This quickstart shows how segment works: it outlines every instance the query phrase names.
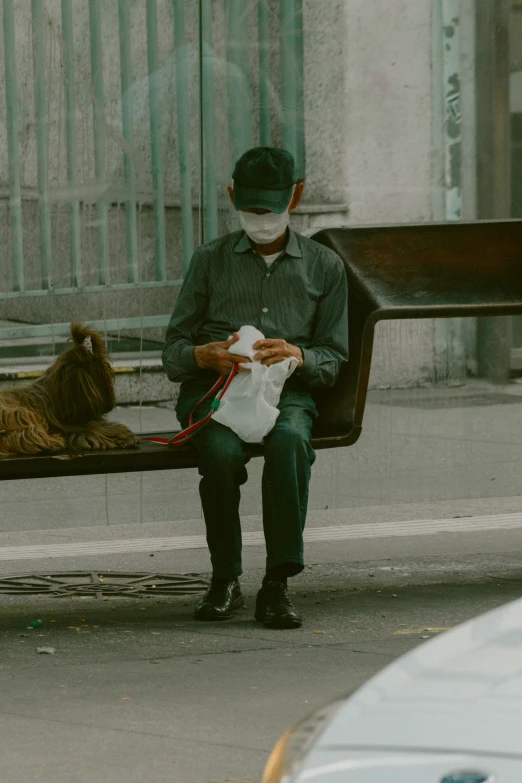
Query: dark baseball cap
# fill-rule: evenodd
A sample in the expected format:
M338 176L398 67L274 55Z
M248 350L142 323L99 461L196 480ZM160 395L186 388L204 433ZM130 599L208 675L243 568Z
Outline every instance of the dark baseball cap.
M257 147L249 150L242 155L236 163L233 174L234 188L234 204L237 210L242 210L254 208L261 208L281 214L288 208L291 199L293 187L296 181L295 174L295 164L293 156L284 149L272 147Z

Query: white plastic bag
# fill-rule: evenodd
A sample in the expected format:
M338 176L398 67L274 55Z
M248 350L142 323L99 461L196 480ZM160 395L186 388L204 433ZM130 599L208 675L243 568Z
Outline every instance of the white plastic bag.
M252 360L257 352L253 347L256 342L264 339L264 335L259 330L252 326L247 325L240 328L238 332L239 340L234 343L229 349L229 352L238 356L244 356Z
M243 441L250 443L262 443L263 439L272 429L279 415L277 407L285 381L290 377L297 364L297 358L288 358L281 362L267 367L256 361L243 365L249 368L249 372L241 372L233 380L214 415L213 419L233 430ZM240 339L229 348L230 353L251 358L254 356L253 343L265 338L258 330L250 326L243 326L238 332Z

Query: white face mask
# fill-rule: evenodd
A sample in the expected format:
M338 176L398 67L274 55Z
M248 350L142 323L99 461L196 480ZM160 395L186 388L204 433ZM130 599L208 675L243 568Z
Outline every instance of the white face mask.
M240 211L239 215L242 228L252 241L257 244L270 244L280 237L285 231L289 223L289 207L286 211L280 214L272 212L261 214Z

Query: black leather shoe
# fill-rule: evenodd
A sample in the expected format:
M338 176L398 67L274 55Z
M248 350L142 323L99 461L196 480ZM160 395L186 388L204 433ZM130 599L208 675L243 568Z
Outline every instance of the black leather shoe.
M244 602L241 592L239 583L237 579L227 581L217 581L212 579L210 586L205 593L198 601L195 608L194 616L196 620L208 621L225 620L230 619L233 615L233 611L242 607Z
M302 619L297 612L289 599L286 585L280 582L273 581L269 581L262 586L258 593L256 601L255 619L269 628L286 629L297 628L302 625Z

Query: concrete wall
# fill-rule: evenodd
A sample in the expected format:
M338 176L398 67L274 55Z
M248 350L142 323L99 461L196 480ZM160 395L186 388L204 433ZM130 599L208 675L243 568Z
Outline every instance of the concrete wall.
M347 212L315 215L309 226L415 223L433 220L433 191L437 175L437 158L433 143L432 70L432 4L427 0L358 0L321 2L304 0L305 38L305 98L307 165L307 189L309 197L331 203L339 202L347 205ZM371 386L403 386L431 383L436 375L435 364L444 360L445 346L440 345L441 333L434 321L380 323L376 332L374 360L372 365ZM462 379L465 369L460 366L455 374Z
M393 4L385 0L352 0L344 4L347 34L344 61L345 65L346 115L344 154L347 178L345 186L350 208L350 220L355 223L379 223L422 222L430 219L433 182L432 157L431 66L431 3L426 0L394 0Z

